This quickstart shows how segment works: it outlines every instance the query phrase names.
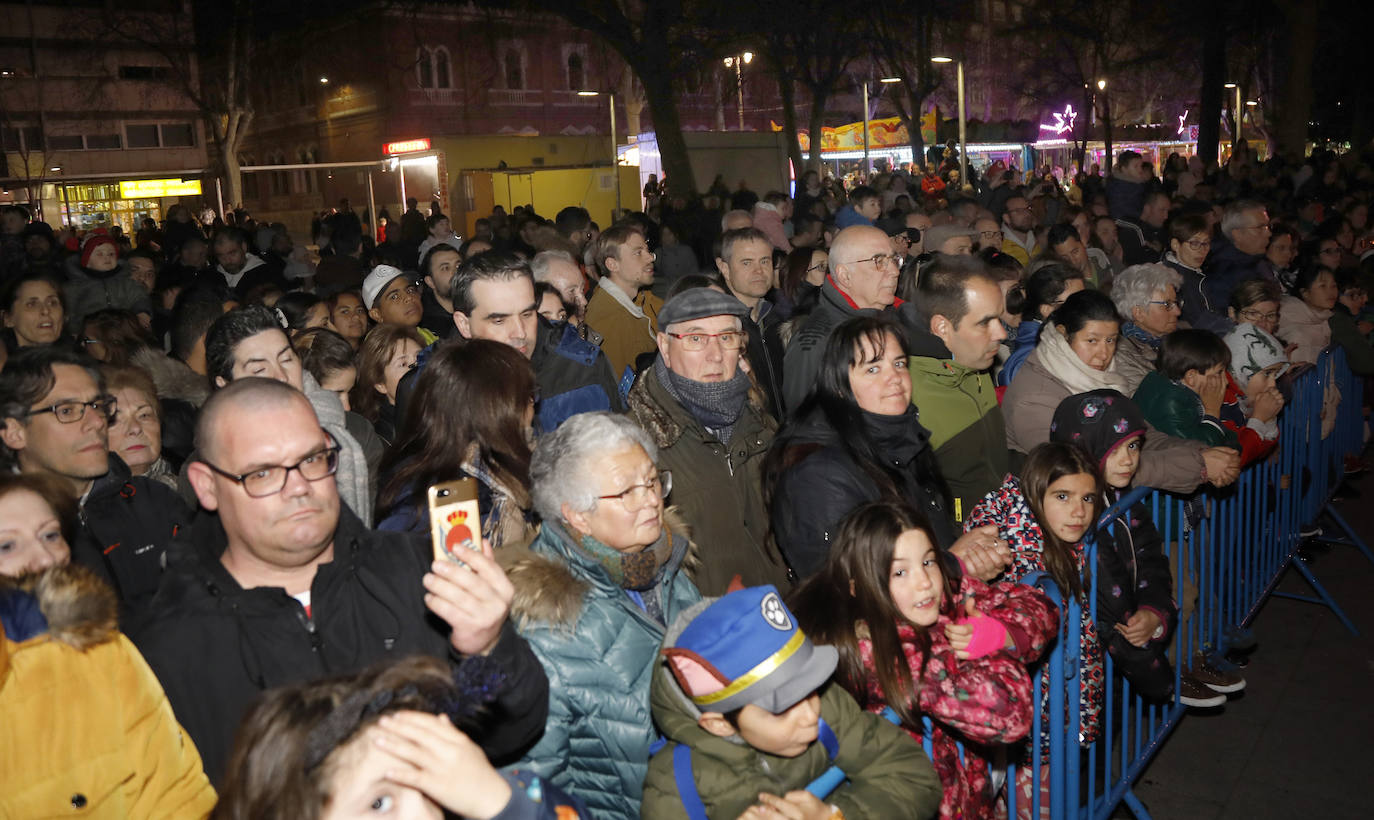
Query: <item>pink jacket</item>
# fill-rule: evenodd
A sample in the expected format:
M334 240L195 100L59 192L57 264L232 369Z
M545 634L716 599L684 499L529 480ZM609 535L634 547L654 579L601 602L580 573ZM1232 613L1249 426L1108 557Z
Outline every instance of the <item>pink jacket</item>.
M761 201L755 204L752 214L754 227L765 234L774 248L786 252L790 252L792 248L785 234L781 213L774 205Z

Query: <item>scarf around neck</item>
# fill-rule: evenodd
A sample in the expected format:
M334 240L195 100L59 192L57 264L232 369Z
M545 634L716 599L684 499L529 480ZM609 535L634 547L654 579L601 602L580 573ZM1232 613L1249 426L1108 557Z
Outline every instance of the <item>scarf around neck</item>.
M662 529L657 540L637 553L624 553L606 545L590 535L583 535L568 526L567 531L579 550L606 570L613 582L622 589L644 591L654 586L661 571L672 555L672 541L666 528Z
M1122 334L1133 340L1147 345L1153 350L1158 350L1162 342L1162 338L1152 335L1134 323L1129 321L1122 324L1121 330Z
M721 382L700 382L679 375L670 370L660 355L655 360L653 367L656 376L667 392L687 409L690 414L718 439L723 443L728 443L734 427L743 411L751 384L748 375L738 366L735 374L730 380Z
M1105 371L1095 370L1082 361L1070 345L1067 339L1052 322L1045 322L1036 352L1042 366L1074 395L1098 389L1112 389L1124 393L1130 392L1125 380L1118 372L1114 358Z

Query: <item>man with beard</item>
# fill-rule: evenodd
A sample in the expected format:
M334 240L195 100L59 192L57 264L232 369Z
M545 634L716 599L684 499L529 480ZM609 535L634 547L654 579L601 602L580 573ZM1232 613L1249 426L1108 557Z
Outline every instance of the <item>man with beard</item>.
M603 274L588 304L585 321L604 337L602 348L619 378L628 368L638 373L637 357L656 352L657 314L664 303L649 290L654 278L654 255L649 249L644 235L636 227L617 225L603 232L598 239L595 260Z

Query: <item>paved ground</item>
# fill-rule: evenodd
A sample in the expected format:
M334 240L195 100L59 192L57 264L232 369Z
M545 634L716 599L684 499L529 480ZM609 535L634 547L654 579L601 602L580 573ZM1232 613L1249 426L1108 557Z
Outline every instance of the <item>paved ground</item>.
M1374 757L1374 566L1352 548L1336 547L1310 565L1363 634L1353 638L1327 608L1273 597L1259 613L1253 626L1261 644L1244 671L1249 688L1214 716L1194 713L1184 718L1139 782L1136 792L1156 820L1218 820L1304 817L1336 820L1374 817L1374 801L1368 796ZM1355 484L1362 497L1340 503L1338 508L1367 540L1374 541L1374 477L1372 473ZM1303 579L1291 570L1279 589L1302 593L1310 591Z

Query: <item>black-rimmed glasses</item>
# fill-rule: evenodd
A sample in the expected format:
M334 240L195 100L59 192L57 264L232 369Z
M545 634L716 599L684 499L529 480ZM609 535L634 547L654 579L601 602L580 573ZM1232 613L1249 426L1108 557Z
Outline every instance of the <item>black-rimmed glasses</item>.
M65 424L70 424L79 422L83 419L88 408L104 414L104 418L107 423L113 422L117 411L117 401L115 396L99 396L91 401L69 400L59 401L50 406L30 409L25 415L29 417L46 413L52 413L59 422Z
M277 494L284 488L291 471L297 471L306 481L315 482L335 474L338 466L339 445L331 444L306 456L295 464L287 466L281 465L262 467L246 474L234 474L202 459L202 463L215 472L240 484L250 497L261 498Z

